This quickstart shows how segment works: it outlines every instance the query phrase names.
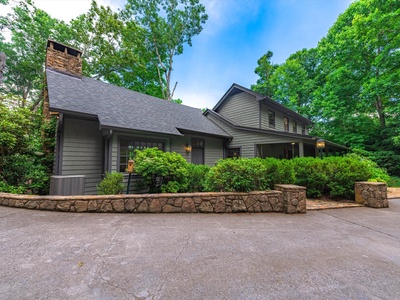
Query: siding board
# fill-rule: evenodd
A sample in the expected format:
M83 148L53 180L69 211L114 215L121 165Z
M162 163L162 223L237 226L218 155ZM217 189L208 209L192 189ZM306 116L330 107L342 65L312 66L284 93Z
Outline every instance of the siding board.
M85 194L97 194L96 185L101 181L102 163L102 136L99 130L98 122L94 121L90 121L65 117L64 122L64 127L62 167L61 175L85 175Z
M288 138L260 133L246 131L233 128L229 126L223 122L217 117L213 116L212 114L208 114L207 118L208 117L219 126L233 137L232 141L226 146L233 147L231 148L241 147L241 156L246 158L250 158L255 157L255 144L275 144L282 143L299 142L300 140L288 137Z
M218 113L226 117L239 125L249 127L259 128L259 101L256 100L254 96L244 92L234 95L225 100L222 106L218 109Z

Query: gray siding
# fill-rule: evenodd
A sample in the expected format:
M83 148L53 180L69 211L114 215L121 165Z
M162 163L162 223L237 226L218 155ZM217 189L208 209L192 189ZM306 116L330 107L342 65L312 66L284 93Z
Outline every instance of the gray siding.
M256 100L254 96L244 92L237 94L230 97L225 100L222 106L218 109L218 113L226 117L239 125L249 127L254 127L259 128L259 101Z
M284 132L284 124L283 119L285 116L289 118L289 133L293 133L292 121L294 120L297 121L297 133L301 134L301 126L305 123L303 123L297 119L293 119L293 118L278 111L274 110L275 114L275 128L273 128L269 127L268 111L268 107L265 103L261 103L261 128L264 129L276 130L279 131ZM304 134L308 135L308 130L306 125L306 133ZM256 118L257 117L258 119L258 115L254 117Z
M200 138L204 139L205 146L204 155L204 160L205 164L210 166L214 166L216 161L221 158L223 158L223 139L219 138L206 137L199 135L186 135L183 137L175 137L171 138L171 151L176 152L182 155L186 160L189 164L191 161L191 153L186 153L184 148L186 144L191 144L191 138Z
M64 129L63 146L61 167L61 175L85 175L86 179L85 184L85 194L97 194L96 185L101 181L102 163L102 137L98 122L94 121L90 121L68 118L64 118Z
M176 137L172 137L171 140L171 146L170 150L171 152L175 152L181 154L186 160L189 164L191 161L191 153L187 153L185 150L185 148L186 144L190 144L191 142L191 136L184 136L178 137L180 136Z
M206 138L205 143L206 147L205 148L205 164L210 166L214 166L217 160L223 158L224 152L224 143L222 139L216 138Z
M219 119L211 114L208 114L207 117L218 125L233 137L232 141L226 146L231 147L241 147L241 156L243 157L250 158L255 157L255 144L271 144L282 143L299 142L302 140L289 137L285 138L285 137L276 136L260 133L249 132L249 131L235 129L227 125Z

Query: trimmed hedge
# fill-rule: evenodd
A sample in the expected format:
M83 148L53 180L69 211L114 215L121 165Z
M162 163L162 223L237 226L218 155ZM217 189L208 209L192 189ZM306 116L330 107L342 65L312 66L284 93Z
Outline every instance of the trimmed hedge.
M216 165L210 169L210 171L206 176L205 185L205 189L209 191L232 191L245 192L257 190L265 190L272 189L275 183L294 183L295 178L292 164L287 160L280 160L272 158L263 159L259 158L245 159L247 158L231 158L227 159L219 160Z
M214 167L199 165L188 164L182 156L173 152L165 152L154 148L136 152L135 160L136 164L135 172L142 176L142 188L151 192L192 192L211 191L244 192L273 189L275 184L295 184L307 187L307 196L313 198L325 195L335 198L353 199L354 195L354 182L371 180L388 182L390 179L385 170L378 168L376 164L370 160L353 154L343 157L328 157L324 159L308 157L289 160L283 160L272 158L232 158L219 160Z

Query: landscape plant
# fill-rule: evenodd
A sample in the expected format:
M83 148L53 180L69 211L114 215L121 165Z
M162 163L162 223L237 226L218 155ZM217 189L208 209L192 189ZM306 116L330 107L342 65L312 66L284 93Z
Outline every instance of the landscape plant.
M206 174L205 186L206 190L213 191L231 191L246 192L256 190L265 190L272 189L276 183L294 183L294 171L290 161L282 160L271 158L266 159L258 158L233 158L231 159L227 159L219 160L215 166Z
M205 190L204 187L206 175L210 170L210 167L206 165L198 164L193 164L191 163L187 165L188 172L187 181L187 187L186 191L189 192L202 192Z
M165 152L155 148L149 148L142 150L135 150L135 173L141 177L139 184L141 189L147 190L151 193L168 192L168 193L181 192L185 192L187 188L187 177L189 174L186 160L179 154L174 152Z
M123 183L123 175L122 173L114 172L106 172L105 177L100 183L97 187L98 193L100 195L122 194L125 188L125 186Z

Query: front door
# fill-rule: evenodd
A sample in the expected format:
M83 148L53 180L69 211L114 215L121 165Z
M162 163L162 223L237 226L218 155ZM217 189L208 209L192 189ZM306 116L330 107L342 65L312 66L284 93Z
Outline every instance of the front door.
M192 138L191 144L192 146L191 160L193 164L204 164L204 139Z

